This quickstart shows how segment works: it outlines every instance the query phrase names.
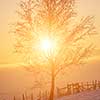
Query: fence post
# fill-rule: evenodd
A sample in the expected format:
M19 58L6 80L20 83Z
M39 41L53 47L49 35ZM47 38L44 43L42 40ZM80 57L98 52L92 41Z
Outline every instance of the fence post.
M25 96L26 95L22 94L22 100L25 100Z
M98 81L98 87L100 90L100 81Z
M28 100L27 92L25 92L24 97L26 100Z
M13 100L16 100L16 97L14 95Z
M33 93L31 93L31 100L34 100L33 95Z
M90 86L88 81L86 84L86 90L90 90Z
M95 81L92 81L93 89L94 90L96 90L97 86L97 80L93 80Z
M80 84L80 91L84 91L84 85L82 81Z
M71 85L72 86L71 84L67 84L67 95L73 94L72 93Z
M41 100L41 95L42 97L41 92L40 90L39 95L37 100Z

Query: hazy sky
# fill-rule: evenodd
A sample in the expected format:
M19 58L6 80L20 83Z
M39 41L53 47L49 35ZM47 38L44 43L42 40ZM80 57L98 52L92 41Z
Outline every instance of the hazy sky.
M17 60L16 56L13 52L14 48L13 47L13 43L10 35L9 34L9 30L10 32L11 28L9 24L11 24L16 18L15 11L17 7L17 3L21 0L0 0L0 62L1 64L5 64L16 63L20 61L19 58ZM78 6L78 11L81 16L85 15L85 16L87 15L91 15L95 16L95 24L98 30L99 33L100 31L99 32L100 27L99 29L100 23L100 0L75 0L79 3L76 4L78 4L77 8ZM100 38L99 39L100 41Z

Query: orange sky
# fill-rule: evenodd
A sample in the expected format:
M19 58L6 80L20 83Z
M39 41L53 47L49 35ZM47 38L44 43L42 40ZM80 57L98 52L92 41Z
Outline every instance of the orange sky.
M19 58L15 58L17 57L13 52L13 43L11 39L11 36L9 35L10 27L8 24L9 24L15 20L16 19L15 10L16 10L18 1L21 1L19 0L0 0L0 64L10 64L19 63L20 61L20 59ZM99 29L100 23L100 0L75 0L79 2L77 7L78 7L78 11L81 16L91 15L95 16L95 22L98 32L100 32L99 30L100 28ZM100 42L99 39L100 41L100 37L98 37L98 41L96 41L98 45L98 42Z

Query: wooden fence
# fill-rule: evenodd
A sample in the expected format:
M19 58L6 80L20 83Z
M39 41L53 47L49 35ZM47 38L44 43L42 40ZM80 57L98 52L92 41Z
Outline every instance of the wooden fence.
M94 80L96 81L88 82L83 83L85 82L81 82L75 83L67 84L67 86L63 88L57 88L57 97L60 97L74 94L79 93L85 91L89 91L93 90L100 89L100 81Z

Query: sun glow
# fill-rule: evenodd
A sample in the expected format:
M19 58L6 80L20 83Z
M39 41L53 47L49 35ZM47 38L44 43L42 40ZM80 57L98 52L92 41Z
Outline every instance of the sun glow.
M47 38L45 40L44 38L41 42L41 46L42 50L47 51L45 52L49 51L54 48L54 44L53 41Z

